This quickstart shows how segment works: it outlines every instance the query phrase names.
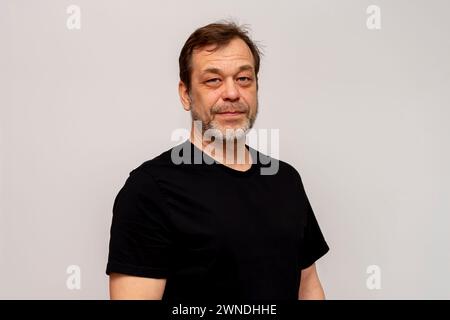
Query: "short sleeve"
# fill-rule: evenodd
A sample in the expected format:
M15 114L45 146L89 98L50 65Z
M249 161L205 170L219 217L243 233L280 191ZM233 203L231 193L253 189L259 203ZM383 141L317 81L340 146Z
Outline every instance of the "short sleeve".
M154 278L167 278L170 260L172 239L163 198L157 185L152 176L148 173L135 169L131 173L124 185L120 190L114 201L112 222L110 232L109 251L106 274L114 272L136 276Z
M307 268L310 266L329 251L329 247L320 228L308 198L305 191L299 174L299 181L303 200L306 212L306 216L304 221L303 228L299 251L299 264L301 269Z

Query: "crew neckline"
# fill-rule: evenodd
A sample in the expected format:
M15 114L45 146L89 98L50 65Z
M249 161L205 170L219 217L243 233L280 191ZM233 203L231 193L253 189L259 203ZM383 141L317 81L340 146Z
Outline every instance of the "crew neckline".
M243 177L250 176L257 172L260 166L258 159L259 157L259 152L246 144L245 145L246 149L250 152L250 156L252 157L252 163L249 169L242 171L234 169L216 160L209 155L198 147L188 138L185 142L191 145L191 150L194 150L194 152L201 152L202 156L202 164L209 166L213 166L218 168L222 171L232 175L237 176ZM203 160L203 157L208 158L208 163Z

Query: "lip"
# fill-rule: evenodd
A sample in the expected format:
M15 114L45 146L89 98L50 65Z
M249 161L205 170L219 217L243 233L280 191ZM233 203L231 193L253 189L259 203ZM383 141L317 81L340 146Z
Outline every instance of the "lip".
M224 112L222 113L217 113L218 115L225 116L229 116L233 117L238 116L244 114L244 112Z

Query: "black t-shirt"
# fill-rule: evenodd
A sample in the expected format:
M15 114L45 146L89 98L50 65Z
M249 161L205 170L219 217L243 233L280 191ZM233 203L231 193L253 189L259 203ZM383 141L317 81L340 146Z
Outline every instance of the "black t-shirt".
M252 300L268 299L273 300L294 300L298 298L301 270L307 268L326 253L329 248L322 234L304 189L299 173L289 164L269 157L246 145L252 154L253 164L247 171L239 171L217 162L187 140L181 144L144 163L132 171L114 201L108 262L106 273L114 272L142 277L167 279L163 300L171 301ZM261 170L274 164L268 161L278 161L277 174L261 174ZM190 159L181 163L174 159L174 155L186 156Z

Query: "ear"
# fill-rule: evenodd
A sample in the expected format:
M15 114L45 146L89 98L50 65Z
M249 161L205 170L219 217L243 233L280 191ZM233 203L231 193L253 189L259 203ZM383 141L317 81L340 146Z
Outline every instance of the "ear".
M189 111L191 108L191 100L186 86L183 81L180 80L179 82L178 89L181 102L183 104L183 108L187 111Z

